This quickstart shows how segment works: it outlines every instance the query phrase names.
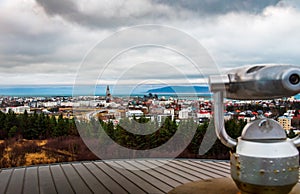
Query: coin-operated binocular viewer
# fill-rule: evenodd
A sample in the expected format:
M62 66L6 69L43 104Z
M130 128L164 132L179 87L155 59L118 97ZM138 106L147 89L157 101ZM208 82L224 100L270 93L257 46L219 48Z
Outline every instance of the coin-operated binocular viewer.
M223 97L242 100L256 100L271 99L292 96L300 93L300 68L295 66L281 65L259 65L257 66L237 68L225 75L211 76L209 79L210 89L213 93L214 101L214 118L216 133L222 143L233 150L230 157L231 165L231 176L240 190L244 193L268 194L271 193L282 194L289 193L294 186L298 182L299 154L296 147L300 146L300 138L290 139L287 138L284 130L278 122L272 119L266 118L261 118L247 124L243 130L242 134L237 140L230 137L226 132L224 125L224 110Z

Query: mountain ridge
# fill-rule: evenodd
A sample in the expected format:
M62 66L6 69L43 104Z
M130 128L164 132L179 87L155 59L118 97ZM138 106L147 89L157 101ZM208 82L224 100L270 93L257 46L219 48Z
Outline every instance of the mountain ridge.
M165 87L164 87L153 89L148 90L147 93L153 93L162 94L160 93L168 94L185 93L210 93L209 87L207 86L167 86Z

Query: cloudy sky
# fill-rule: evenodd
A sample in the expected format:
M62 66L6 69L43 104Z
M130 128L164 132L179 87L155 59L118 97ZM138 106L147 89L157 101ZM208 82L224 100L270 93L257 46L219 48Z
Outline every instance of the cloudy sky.
M85 0L0 0L0 85L46 84L72 84L79 80L83 83L98 83L102 84L111 83L132 83L141 84L147 82L152 83L191 82L196 83L201 82L203 77L233 67L250 64L277 63L300 65L300 5L297 0L203 0ZM155 25L161 25L166 27L159 27Z

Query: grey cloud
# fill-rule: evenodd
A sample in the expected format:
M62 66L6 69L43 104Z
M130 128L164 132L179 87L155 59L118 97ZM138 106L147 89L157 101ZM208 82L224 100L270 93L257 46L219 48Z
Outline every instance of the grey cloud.
M75 23L92 28L99 27L118 27L122 26L138 24L142 21L151 21L151 19L159 17L159 19L168 18L172 15L176 14L165 5L153 4L149 0L134 1L101 1L96 1L97 10L90 10L80 9L79 2L68 0L62 1L36 0L37 4L43 8L47 14L52 16L57 15L72 23ZM109 3L113 2L112 5L106 6L106 3L111 4Z
M54 1L52 0L36 0L37 3L43 7L48 14L53 15L59 14L67 17L73 15L75 16L77 14L78 10L77 5L73 2L75 1L69 0Z
M266 7L271 6L277 5L280 1L281 0L262 0L264 1L258 0L199 0L188 0L190 1L182 0L154 0L155 2L168 5L175 8L180 9L187 9L197 13L200 15L214 15L225 14L229 12L243 12L254 13L256 14L262 12Z
M91 28L99 27L103 28L108 27L117 27L129 25L134 25L146 23L161 23L164 21L168 21L176 19L183 20L183 21L189 18L217 15L225 14L229 12L238 12L259 13L267 7L277 5L280 0L229 0L193 0L189 1L183 0L145 0L133 1L129 0L123 1L98 1L94 6L99 10L88 9L80 7L80 2L68 0L57 1L49 0L36 0L37 3L44 9L46 13L52 16L54 15L58 15L70 22L90 27Z
M50 0L36 0L37 3L44 9L47 14L53 16L58 15L71 22L80 23L80 24L97 25L95 24L100 22L98 21L97 23L97 19L96 16L92 17L91 15L87 14L84 13L80 11L75 1L69 0L56 1ZM105 23L109 21L101 21L101 23Z
M25 30L23 34L11 34L4 36L3 35L0 39L2 43L6 43L0 45L0 49L3 54L30 55L30 56L47 54L52 53L54 52L57 47L59 47L59 46L62 41L62 37L58 36L58 34L56 33L46 33L34 35L30 34L26 34Z
M33 68L27 68L30 64L34 64L49 63L54 64L59 62L63 64L67 62L72 62L76 59L78 64L82 57L78 58L80 56L69 58L71 57L61 56L57 52L58 49L63 47L67 40L65 37L61 36L56 32L50 33L32 34L28 33L24 30L23 34L14 33L8 34L0 37L1 44L0 47L0 51L1 71L12 71L12 72L21 67L23 72L30 72L41 71L46 70L38 65ZM52 69L58 69L54 66L50 66L49 70L47 72Z

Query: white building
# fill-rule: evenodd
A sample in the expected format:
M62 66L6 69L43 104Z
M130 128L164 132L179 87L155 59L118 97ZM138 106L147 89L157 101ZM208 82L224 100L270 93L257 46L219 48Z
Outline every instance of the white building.
M189 111L187 109L183 109L179 111L179 115L178 118L181 119L188 119L188 117Z
M128 110L126 113L126 117L131 117L136 116L134 117L139 117L143 115L143 112L140 110Z
M51 101L48 101L50 102L44 102L42 105L45 107L50 107L48 108L52 107L56 107L58 105L57 102L53 101L55 102Z
M61 102L61 106L69 107L73 107L74 103L72 102Z
M204 113L197 113L197 118L206 118L211 119L211 114L208 112Z
M169 108L171 109L164 109L164 114L174 115L174 109L173 109Z
M26 111L25 110L29 113L30 113L30 107L28 106L20 106L16 107L6 107L6 113L10 112L8 111L11 110L15 113L18 114L22 114Z
M295 110L287 110L286 114L285 112L284 115L284 116L289 117L293 117L295 113Z

